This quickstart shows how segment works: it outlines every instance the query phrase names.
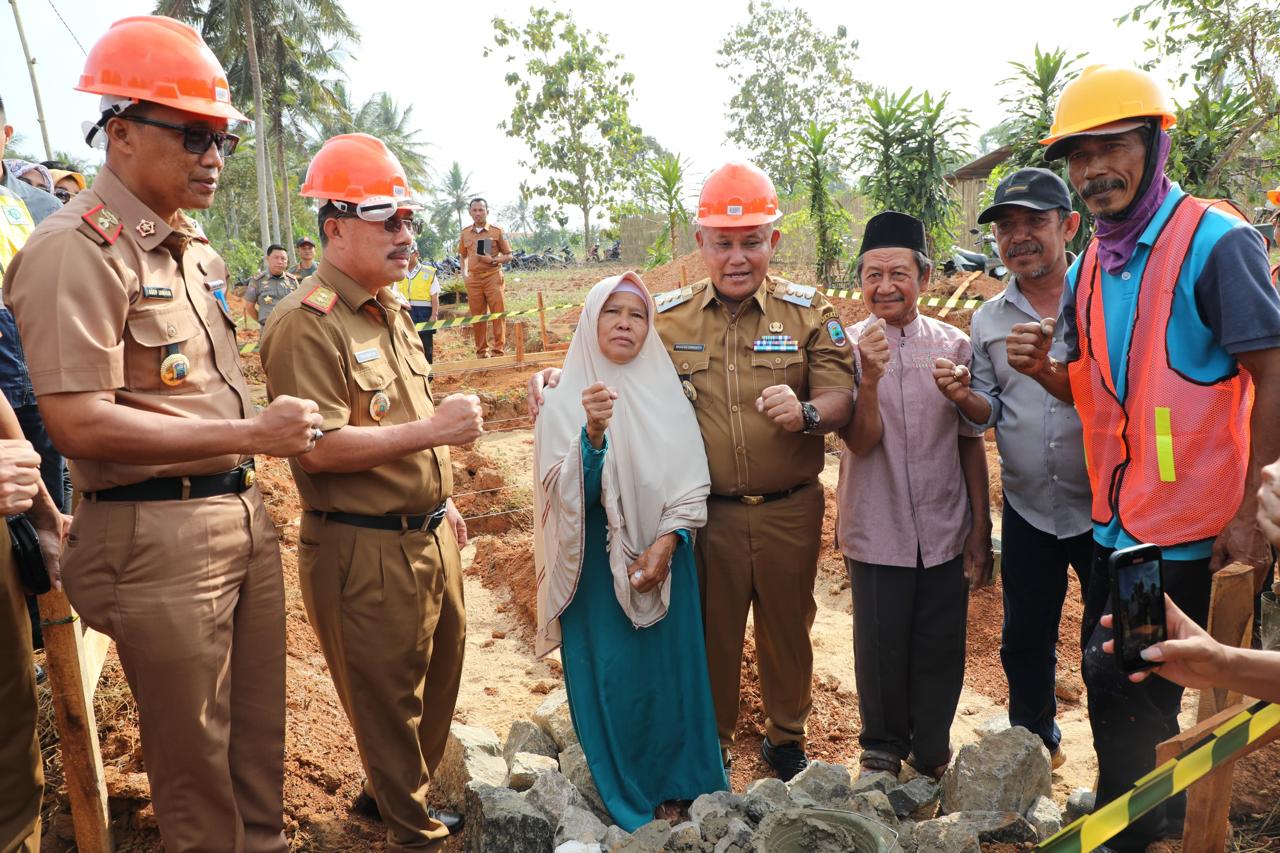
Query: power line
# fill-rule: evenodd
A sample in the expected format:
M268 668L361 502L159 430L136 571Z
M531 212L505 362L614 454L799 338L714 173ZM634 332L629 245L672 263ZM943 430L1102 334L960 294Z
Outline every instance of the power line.
M87 58L87 52L61 13L54 4L53 0L47 0L49 5L59 20L70 35L77 46L81 51Z

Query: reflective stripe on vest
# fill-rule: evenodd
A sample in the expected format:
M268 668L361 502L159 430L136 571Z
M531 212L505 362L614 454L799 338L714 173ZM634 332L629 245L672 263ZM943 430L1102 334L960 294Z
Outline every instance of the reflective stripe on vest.
M1178 204L1153 245L1137 294L1126 369L1125 398L1120 400L1112 374L1095 237L1081 262L1076 295L1076 316L1081 356L1068 367L1075 403L1083 424L1086 464L1093 492L1092 520L1104 526L1117 516L1123 529L1134 539L1167 547L1216 537L1235 513L1243 495L1250 445L1249 417L1254 391L1249 373L1240 370L1207 385L1182 375L1170 365L1167 341L1177 281L1199 223L1211 205L1187 196Z

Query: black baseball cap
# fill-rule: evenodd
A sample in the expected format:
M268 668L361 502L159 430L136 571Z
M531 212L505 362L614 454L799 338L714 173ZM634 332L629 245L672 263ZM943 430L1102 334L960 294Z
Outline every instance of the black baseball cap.
M304 245L310 245L315 247L315 242L308 237L305 236L298 238L295 244L296 247L300 247Z
M1022 168L1001 180L996 189L992 204L983 210L976 221L981 225L994 220L1001 207L1012 205L1042 211L1054 209L1073 210L1067 184L1057 175L1045 168Z

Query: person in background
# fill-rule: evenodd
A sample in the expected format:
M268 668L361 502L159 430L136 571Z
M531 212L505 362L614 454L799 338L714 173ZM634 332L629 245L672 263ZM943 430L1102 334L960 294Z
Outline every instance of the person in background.
M396 291L408 302L411 318L415 325L428 322L439 316L439 299L441 291L435 268L428 265L421 264L418 246L414 244L410 251L410 266L406 276L395 284ZM433 362L433 346L435 330L423 329L418 331L428 362Z
M317 271L316 253L316 244L308 237L304 236L297 239L295 246L297 262L289 272L300 282Z
M272 244L267 249L264 262L266 269L253 278L245 290L244 297L246 314L252 314L261 326L265 326L268 318L279 303L286 297L298 289L299 280L286 271L288 263L288 255L284 245Z
M840 462L838 536L853 590L855 675L862 723L860 765L864 772L898 773L904 760L920 773L939 780L951 761L950 729L963 685L968 588L989 584L993 567L987 469L981 429L969 424L935 386L932 369L939 358L968 369L972 354L966 334L953 326L919 313L917 299L933 274L920 219L888 210L868 220L854 272L872 314L846 331L854 350L857 398L852 419L841 433L846 449Z
M463 229L459 239L458 250L468 297L469 314L473 316L491 313L500 313L505 310L503 264L512 260L511 248L502 229L488 222L488 205L484 198L471 199L469 212L474 224ZM505 319L499 318L487 323L477 323L472 326L476 350L478 358L502 356L505 344ZM487 325L492 325L493 343L489 345Z
M50 169L50 174L54 184L53 194L64 204L88 186L84 175L77 171L66 168L64 164L59 164L54 161L49 161L44 164Z

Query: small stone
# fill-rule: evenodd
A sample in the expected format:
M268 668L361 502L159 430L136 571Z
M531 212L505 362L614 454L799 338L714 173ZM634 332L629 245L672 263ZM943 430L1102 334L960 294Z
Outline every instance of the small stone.
M750 784L742 798L744 811L751 822L757 824L772 812L793 807L794 803L785 783L779 779L771 777L765 777Z
M851 793L852 780L847 766L814 760L802 771L786 784L792 798L797 804L810 805L826 808L847 808Z
M1000 713L989 717L984 720L975 727L975 733L980 739L1008 730L1011 726L1007 713Z
M1093 812L1096 802L1096 794L1091 790L1084 788L1077 788L1068 796L1064 816L1065 823L1071 823L1085 815Z
M559 765L557 759L530 753L521 752L516 754L511 761L505 782L505 786L517 791L525 791L532 787L538 775L545 772L558 770Z
M894 809L887 795L877 790L870 790L853 796L847 808L851 811L871 818L891 828L896 828L898 824L898 819Z
M624 841L611 849L611 853L661 853L670 837L672 827L666 820L654 820L640 827Z
M491 637L494 639L505 639L507 635L507 632L502 630L493 630L491 633Z
M568 841L558 845L555 849L555 853L603 853L604 848L598 843L585 843L578 841Z
M897 817L929 820L935 815L940 794L939 786L929 778L919 777L910 782L889 791L887 797Z
M602 800L591 773L580 744L574 743L559 755L560 770L581 795L587 807L604 821L610 821L610 815Z
M554 740L535 722L528 720L517 720L512 724L503 747L502 754L505 761L509 764L517 753L529 753L558 759L559 750Z
M631 835L616 825L610 825L606 831L605 840L602 846L608 853L613 853L631 840Z
M472 781L465 787L466 853L544 853L553 846L554 826L543 812L528 803L517 792Z
M746 816L745 804L742 797L726 790L700 795L689 808L690 820L698 825L704 841L714 845L727 833L730 820L734 818L742 818Z
M705 849L698 825L691 821L685 821L673 827L664 849L665 853L704 853Z
M1062 813L1054 801L1048 797L1040 796L1032 805L1025 815L1027 820L1035 830L1040 842L1057 833L1063 827Z
M729 822L726 834L721 839L714 848L714 853L746 853L750 850L753 837L752 828L739 818L732 818Z
M933 820L916 824L911 836L911 842L916 853L982 853L977 834L971 827L948 823L941 820Z
M891 773L884 771L875 771L861 773L851 784L851 794L857 794L872 790L877 790L887 794L889 790L899 785L898 777Z
M937 819L917 824L913 836L917 843L920 853L925 853L925 847L921 846L922 839L932 839L935 833L941 833L949 839L969 835L981 842L1018 844L1037 842L1034 828L1022 816L1007 812L972 811L949 814Z
M582 806L584 801L580 793L572 783L559 771L547 771L536 778L532 787L523 794L527 802L546 814L553 825L558 825L565 810L570 806Z
M949 814L972 811L1025 813L1039 796L1051 796L1051 765L1048 751L1038 736L1020 726L989 735L980 742L964 745L942 779L942 810Z
M572 840L584 844L599 843L603 841L607 827L593 814L585 808L574 806L568 806L563 813L555 833L555 844L560 845Z
M533 712L532 718L555 743L558 750L562 752L570 746L577 743L578 739L572 722L566 690L561 688L551 692L538 708Z
M500 753L500 745L496 734L491 729L452 723L443 756L438 768L432 779L433 791L448 805L456 808L463 804L466 784L474 781L501 788L506 778L507 766Z

